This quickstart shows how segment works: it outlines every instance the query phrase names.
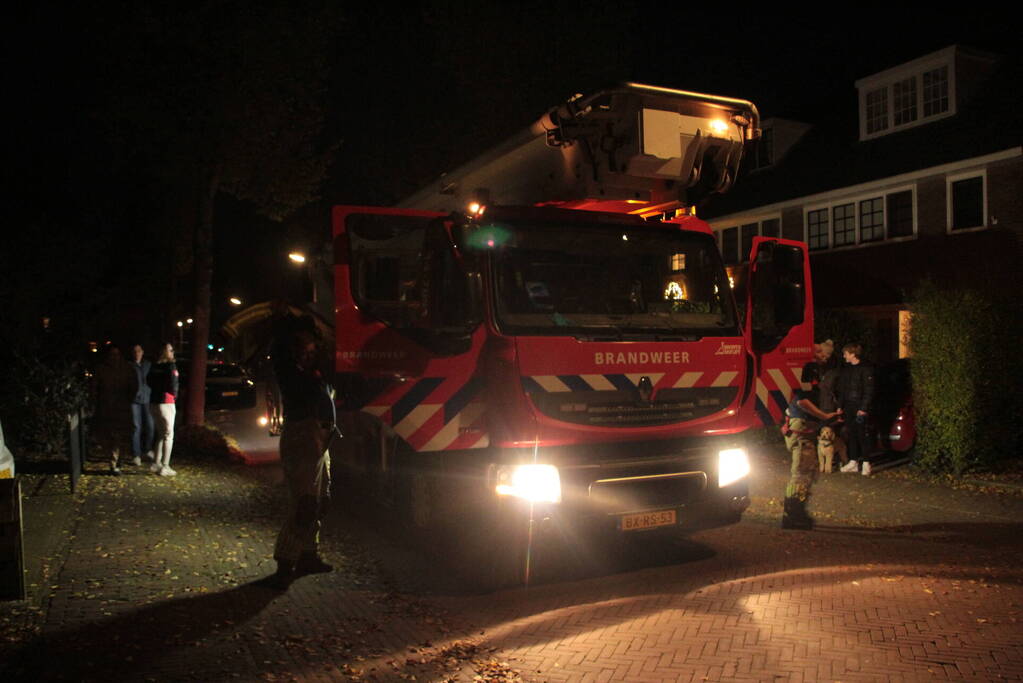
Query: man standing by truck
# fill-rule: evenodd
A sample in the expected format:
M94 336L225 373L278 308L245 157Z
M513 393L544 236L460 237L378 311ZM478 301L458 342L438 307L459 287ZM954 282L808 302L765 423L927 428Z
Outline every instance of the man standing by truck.
M277 570L269 582L274 588L286 589L295 578L305 574L330 572L333 568L319 557L318 545L322 514L330 492L330 469L329 446L336 429L332 387L325 382L317 364L317 346L315 337L306 330L296 330L294 326L282 324L272 353L275 372L282 396L284 420L280 443L280 452L288 499L288 514L276 542L274 552Z

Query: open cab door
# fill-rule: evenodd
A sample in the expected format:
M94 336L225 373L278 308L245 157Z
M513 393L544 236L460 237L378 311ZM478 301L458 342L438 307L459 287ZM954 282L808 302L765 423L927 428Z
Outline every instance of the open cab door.
M349 398L349 410L357 410L388 434L400 438L412 452L484 447L488 440L482 421L481 383L475 376L479 352L484 336L478 273L468 266L452 235L453 221L438 213L404 209L340 206L333 209L337 346L335 366Z
M750 260L749 284L746 304L745 337L755 361L755 412L764 426L779 423L794 390L799 388L803 366L812 359L813 333L813 302L809 258L806 244L790 240L758 237L754 239Z

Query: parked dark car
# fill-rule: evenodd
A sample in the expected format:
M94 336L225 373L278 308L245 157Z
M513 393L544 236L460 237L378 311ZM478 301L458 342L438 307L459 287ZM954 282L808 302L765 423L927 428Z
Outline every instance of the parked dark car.
M207 366L207 372L205 401L207 410L229 410L246 409L255 407L257 401L255 383L241 366L237 364L212 361Z
M915 447L916 437L915 415L913 405L913 396L910 372L910 359L903 358L879 367L875 370L875 398L873 404L873 425L877 432L878 445L882 450L908 454Z

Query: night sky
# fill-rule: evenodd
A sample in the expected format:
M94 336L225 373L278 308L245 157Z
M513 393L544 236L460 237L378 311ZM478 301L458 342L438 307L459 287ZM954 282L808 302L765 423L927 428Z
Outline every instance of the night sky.
M813 14L759 16L734 6L720 12L702 12L678 3L615 3L598 0L586 3L472 3L452 2L336 4L323 100L327 115L320 141L339 146L320 200L279 223L262 218L245 202L223 197L217 203L215 299L234 293L253 303L295 289L296 279L282 256L290 246L324 241L329 235L329 206L336 203L381 204L392 203L525 126L550 107L572 95L629 80L751 99L765 118L780 116L818 123L842 121L855 114L854 80L957 42L1001 54L1020 51L1020 28L993 8L936 17L934 8L842 8L842 17ZM159 288L159 313L137 323L150 326L187 306L187 240L178 239L189 209L168 189L180 179L147 149L146 133L127 129L105 113L147 90L161 74L147 74L147 63L174 64L174 55L153 53L126 2L99 2L69 13L62 3L43 3L9 19L8 66L12 163L7 168L14 234L4 250L3 268L13 274L2 293L9 298L31 289L21 316L76 300L67 290L101 288L100 311L124 305L124 292ZM249 3L195 3L216 8L227 32L234 7L248 12ZM202 70L202 64L182 63L179 71ZM175 260L186 263L171 274L164 265ZM181 125L170 116L153 127ZM182 12L178 27L195 18Z

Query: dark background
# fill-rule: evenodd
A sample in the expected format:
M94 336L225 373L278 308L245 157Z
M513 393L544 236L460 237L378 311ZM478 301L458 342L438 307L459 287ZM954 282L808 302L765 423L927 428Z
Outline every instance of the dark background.
M600 0L586 3L328 3L327 77L320 97L326 114L319 141L337 148L319 200L277 222L261 216L250 203L224 195L216 202L213 329L231 312L221 302L235 294L250 303L303 292L299 274L285 263L288 249L323 244L329 237L329 207L334 204L390 204L532 122L542 112L572 95L628 80L751 99L764 117L781 116L827 126L856 120L854 80L956 43L1003 54L1019 52L1020 32L1014 22L992 7L942 17L929 7L817 5L817 12L731 7L712 13L677 3L613 3ZM3 246L3 323L9 330L35 324L41 315L52 315L53 324L91 338L131 334L149 340L173 334L172 321L190 311L191 202L175 189L184 173L150 150L149 132L124 126L116 114L169 76L148 64L175 65L175 57L143 39L160 25L141 28L130 3L102 2L70 10L61 3L44 2L8 17L7 102L10 160L5 170L10 209ZM203 2L162 15L175 27L203 20L202 10L213 6L225 32L231 32L231 16L252 11L248 3ZM185 84L211 66L186 59L173 77ZM152 121L151 131L183 125L179 113Z

